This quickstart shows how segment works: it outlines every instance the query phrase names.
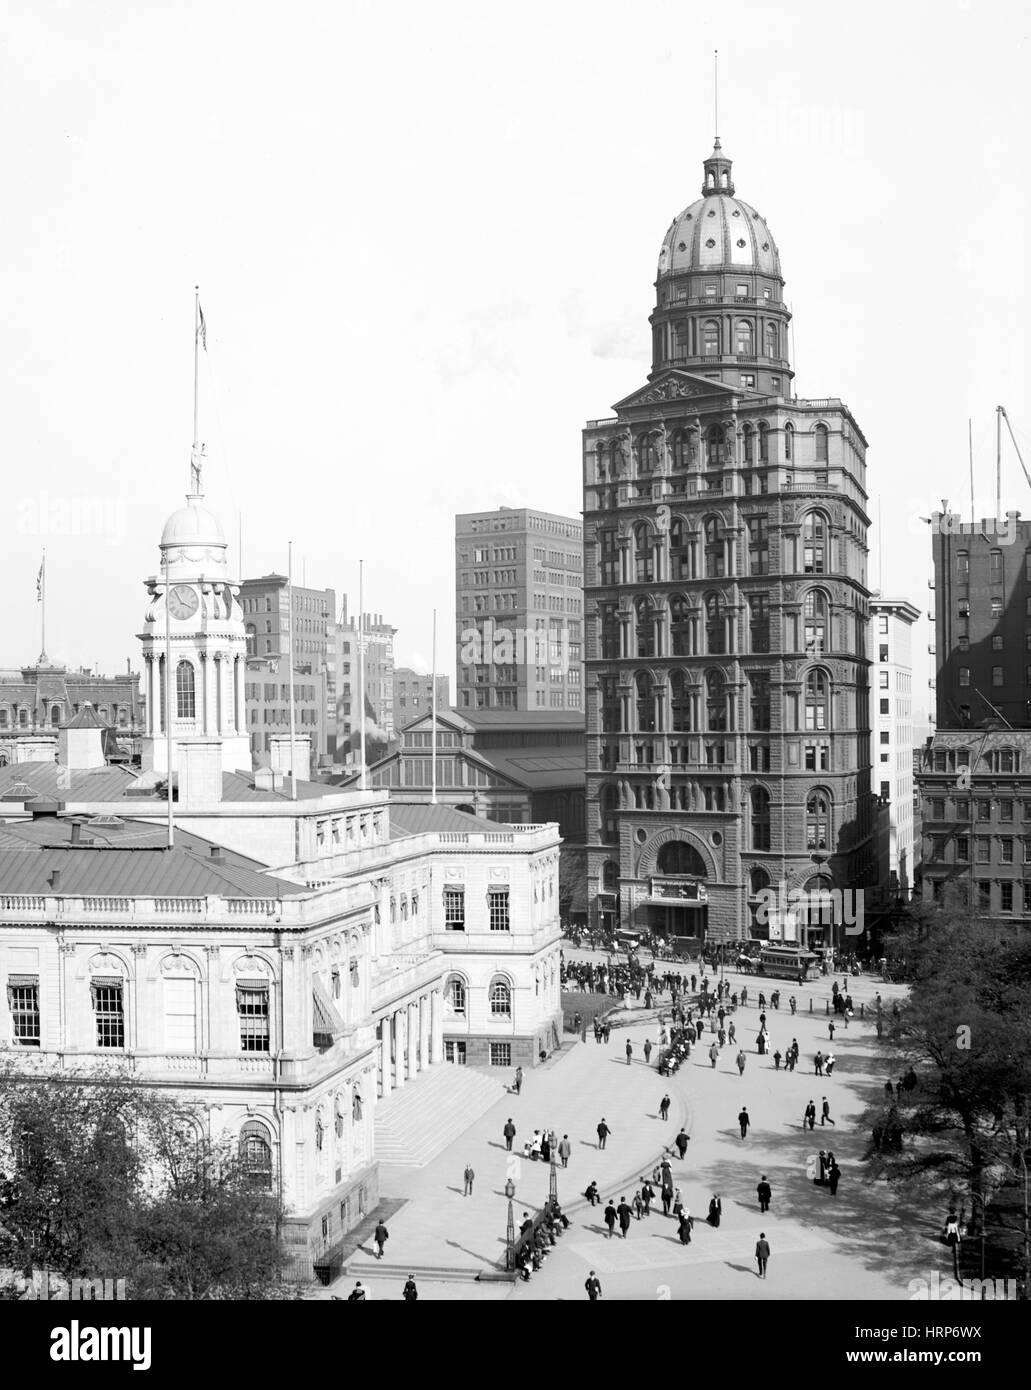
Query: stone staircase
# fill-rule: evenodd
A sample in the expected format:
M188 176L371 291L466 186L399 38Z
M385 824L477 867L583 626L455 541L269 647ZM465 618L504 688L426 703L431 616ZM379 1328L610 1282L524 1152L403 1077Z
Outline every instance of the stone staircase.
M380 1162L422 1167L459 1137L507 1092L499 1072L443 1063L430 1068L378 1103L375 1116L375 1155Z

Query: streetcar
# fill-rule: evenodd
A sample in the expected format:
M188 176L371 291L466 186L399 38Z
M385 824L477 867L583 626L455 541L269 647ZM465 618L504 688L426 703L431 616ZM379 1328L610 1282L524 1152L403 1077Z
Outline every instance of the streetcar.
M814 952L791 945L766 945L760 953L756 968L759 975L796 979L801 975L803 981L813 978L819 974L819 958Z

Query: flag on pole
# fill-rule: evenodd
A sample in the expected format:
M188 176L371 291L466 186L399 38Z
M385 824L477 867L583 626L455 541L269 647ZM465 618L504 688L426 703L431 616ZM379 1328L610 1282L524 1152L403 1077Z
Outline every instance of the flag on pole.
M43 583L45 571L45 557L44 555L37 577L37 602L42 602L43 596Z
M206 352L206 323L203 311L198 300L198 316L197 339Z

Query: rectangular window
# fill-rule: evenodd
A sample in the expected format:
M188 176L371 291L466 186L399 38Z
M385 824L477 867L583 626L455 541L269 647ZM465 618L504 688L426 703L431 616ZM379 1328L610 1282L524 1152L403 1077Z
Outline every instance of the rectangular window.
M1010 913L1013 911L1013 884L1010 882L1005 882L1000 885L1000 911Z
M985 864L990 863L990 837L986 836L975 836L976 852L976 862L980 864Z
M884 689L889 689L889 674L886 670L879 672L879 688Z
M242 1052L249 1053L253 1052L266 1053L270 1050L269 990L266 983L259 981L238 984L236 992Z
M1012 864L1014 861L1013 846L1013 839L1010 837L1002 837L999 842L1000 846L1000 862L1004 864Z
M171 1054L192 1054L196 1052L197 1043L196 1032L196 982L192 977L180 978L165 978L163 982L164 1000L164 1030L166 1051Z
M8 979L7 992L12 1024L12 1041L15 1046L40 1048L40 1036L39 984L38 976L22 975L10 975Z
M991 820L991 802L990 798L978 798L976 804L978 820Z
M490 1047L490 1066L509 1068L512 1063L512 1047L510 1042L491 1042Z
M977 880L978 904L979 909L983 911L990 911L991 907L991 883L988 881Z
M956 839L956 861L962 863L969 862L969 837L965 836L958 836Z
M887 663L889 659L889 648L887 644L879 644L879 663Z
M931 809L931 819L942 820L945 818L945 803L944 799L938 798L933 798L930 803Z
M91 983L91 991L96 1023L97 1048L116 1049L124 1047L123 985L121 980L95 979Z
M878 619L878 630L880 635L888 635L888 620L887 615L881 614Z
M1004 799L999 801L999 817L1001 821L1013 821L1014 817L1014 802L1010 799Z
M970 684L970 669L966 667L959 667L959 685L962 687L968 687Z
M444 914L445 930L454 931L465 931L465 914L464 909L465 895L464 888L452 888L444 888Z
M885 715L890 713L890 703L889 699L880 699L879 703L880 707L880 714Z
M489 924L491 932L510 932L509 889L505 888L490 888L488 892L489 916Z

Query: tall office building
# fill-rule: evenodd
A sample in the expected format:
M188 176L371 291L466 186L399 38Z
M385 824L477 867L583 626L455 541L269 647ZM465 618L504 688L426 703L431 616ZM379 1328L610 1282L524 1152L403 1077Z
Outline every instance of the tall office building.
M583 530L580 520L530 509L502 509L456 516L456 601L457 705L458 709L583 709Z
M912 640L919 610L906 600L875 597L870 600L870 658L875 675L872 695L873 765L872 774L873 788L879 799L880 827L877 884L892 893L899 891L907 895L913 885L914 851L913 780Z
M997 921L1031 920L1031 676L1031 523L1011 517L1004 523L989 518L974 525L940 515L932 541L936 621L936 730L925 745L919 777L923 826L922 895L925 901L973 911Z
M394 681L393 720L395 734L403 728L432 710L434 678L431 674L419 673L412 669L403 667L394 669ZM436 691L436 704L439 711L447 710L450 705L450 682L447 675L435 677Z
M651 325L652 365L647 384L617 404L614 417L587 422L583 447L587 686L588 878L598 924L653 928L664 936L736 938L795 933L797 918L767 911L765 889L806 890L871 884L876 874L870 754L865 438L841 399L801 399L792 394L787 310L778 249L764 217L735 194L730 165L718 142L704 165L702 196L677 216L661 244ZM809 928L810 943L835 941L835 923Z
M335 641L339 684L336 706L337 732L337 762L348 762L347 753L353 738L359 733L359 639L363 648L364 662L364 688L367 724L365 734L388 742L394 735L394 639L397 629L384 621L381 614L364 613L359 620L348 616L346 595L336 630Z

